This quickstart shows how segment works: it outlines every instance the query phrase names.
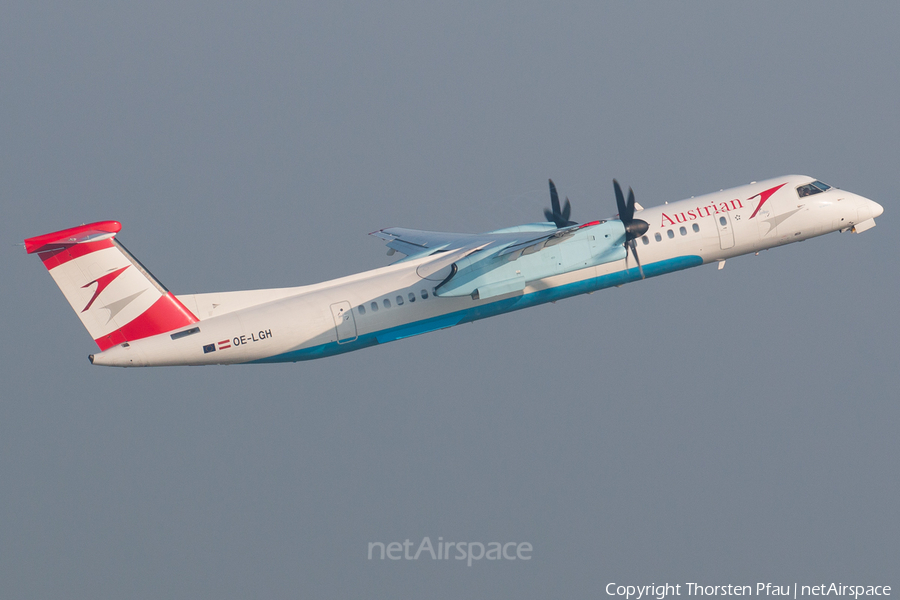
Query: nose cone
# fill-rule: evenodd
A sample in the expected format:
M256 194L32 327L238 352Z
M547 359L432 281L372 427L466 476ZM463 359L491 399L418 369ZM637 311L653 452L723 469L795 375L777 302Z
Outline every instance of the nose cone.
M856 196L856 205L858 212L858 218L860 223L880 216L883 212L883 208L880 204L862 196Z
M871 205L870 209L871 211L872 218L879 217L883 212L883 207L878 203L873 201L869 201Z

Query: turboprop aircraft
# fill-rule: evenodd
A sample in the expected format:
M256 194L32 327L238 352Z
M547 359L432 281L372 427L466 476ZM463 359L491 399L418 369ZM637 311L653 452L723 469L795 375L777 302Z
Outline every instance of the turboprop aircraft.
M122 227L116 220L99 222L25 239L27 253L37 253L101 351L88 357L94 365L151 366L291 362L336 355L557 300L713 262L722 267L726 259L837 231L858 233L872 228L884 209L878 203L802 175L789 175L644 209L614 181L618 213L615 218L579 223L570 220L571 203L561 206L555 185L550 180L551 208L545 211L545 221L478 234L447 233L397 228L382 229L370 234L387 241L389 256L397 252L406 256L388 266L317 284L287 288L181 295L171 294L115 237Z

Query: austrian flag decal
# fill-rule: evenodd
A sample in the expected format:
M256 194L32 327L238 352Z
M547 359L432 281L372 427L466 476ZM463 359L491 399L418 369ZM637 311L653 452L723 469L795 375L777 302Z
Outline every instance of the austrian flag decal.
M203 346L203 350L204 354L215 352L217 349L220 350L231 348L231 340L226 339L215 343L208 344Z

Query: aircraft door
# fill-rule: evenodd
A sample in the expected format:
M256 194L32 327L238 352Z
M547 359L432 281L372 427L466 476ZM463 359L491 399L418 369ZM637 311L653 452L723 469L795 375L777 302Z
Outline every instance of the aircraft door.
M331 310L334 320L338 344L353 341L357 339L357 331L354 317L350 303L347 301L343 301L331 305Z
M724 250L732 248L735 244L733 227L731 221L729 212L723 212L718 214L713 215L718 232L720 241L720 248Z

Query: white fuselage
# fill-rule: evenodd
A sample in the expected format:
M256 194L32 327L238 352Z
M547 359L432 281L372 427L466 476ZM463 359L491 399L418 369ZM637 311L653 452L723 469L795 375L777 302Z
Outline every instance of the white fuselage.
M427 256L315 285L292 288L177 296L201 320L193 326L117 346L92 356L93 364L123 366L192 365L298 361L334 355L539 304L638 280L642 277L633 258L616 260L526 282L524 290L479 300L476 294L442 298L437 280L421 278L415 267L432 259ZM801 198L796 189L815 181L811 178L793 175L756 183L641 210L634 216L649 223L649 230L636 243L646 278L806 239L834 231L869 228L883 208L866 198L835 188ZM565 241L534 254L533 260L554 261L572 245L592 243L594 227L586 227ZM777 191L760 195L779 185Z

